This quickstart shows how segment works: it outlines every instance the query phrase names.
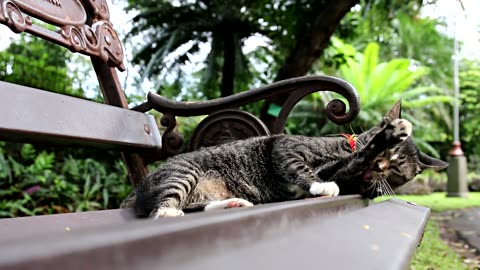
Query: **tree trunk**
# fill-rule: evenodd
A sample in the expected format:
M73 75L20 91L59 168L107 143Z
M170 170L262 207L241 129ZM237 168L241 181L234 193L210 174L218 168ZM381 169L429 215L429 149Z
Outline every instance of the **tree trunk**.
M235 69L235 42L233 33L224 33L224 49L223 47L224 57L223 56L224 61L222 71L222 81L220 89L221 91L221 97L229 96L233 94L234 85Z
M341 20L359 0L344 0L340 1L334 0L330 0L324 10L318 13L311 26L300 39L296 42L296 46L291 50L284 63L277 74L275 81L306 75L311 69L316 60L319 58L323 51L327 46L330 39ZM276 117L268 114L268 109L272 103L282 106L288 97L288 95L280 95L267 99L261 113L261 118L271 131L275 123Z

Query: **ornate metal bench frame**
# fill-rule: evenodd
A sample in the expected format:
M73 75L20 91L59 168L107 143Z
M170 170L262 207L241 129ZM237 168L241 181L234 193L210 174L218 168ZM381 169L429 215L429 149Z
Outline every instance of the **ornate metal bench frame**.
M322 266L339 269L406 269L421 238L430 209L393 199L370 206L357 195L287 202L212 213L189 214L185 217L157 222L135 220L130 209L122 209L7 219L0 221L0 269L147 269L162 267L184 269L222 269L226 266L236 269L262 265L277 269L291 269L292 265L306 268ZM327 117L339 125L353 120L359 114L360 104L356 90L344 80L325 76L314 76L290 79L222 98L203 102L177 102L149 92L147 102L129 109L115 69L124 70L122 45L109 19L110 15L106 0L0 0L0 23L5 24L16 33L27 32L91 57L106 105L90 102L0 81L0 139L16 141L44 141L57 143L82 144L120 150L129 170L130 181L134 185L146 175L148 162L173 155L186 150L182 135L175 131L177 116L209 115L195 129L187 150L195 150L202 146L254 136L282 133L287 118L294 105L307 95L317 91L333 91L343 96L349 105L338 99L330 101L326 108ZM288 92L289 97L279 114L275 127L270 132L258 118L249 113L237 109L240 106ZM167 129L161 136L152 116L143 113L153 109L162 113L161 125ZM58 30L50 30L36 24L33 17L54 26ZM38 110L48 112L49 118L38 121ZM24 108L15 118L8 118L8 112L17 111L19 107ZM80 117L87 119L80 126L70 120ZM192 260L174 260L179 254ZM58 114L59 110L69 111L68 115ZM126 130L122 137L117 135L121 130ZM109 125L114 119L115 127Z
M210 115L196 129L191 139L189 150L195 150L202 146L220 143L224 140L243 139L247 137L282 133L288 115L297 102L307 95L317 91L332 91L344 96L348 103L349 111L347 112L345 103L337 99L331 101L326 108L327 118L338 124L348 123L358 115L360 108L359 98L355 89L348 83L337 78L324 76L311 76L282 81L259 88L246 91L228 97L202 102L179 102L170 100L154 93L148 93L148 101L134 108L134 111L146 112L153 109L162 113L161 125L165 126L166 130L162 136L161 150L152 157L151 153L143 158L127 155L126 160L135 184L146 175L146 170L132 169L142 163L177 154L187 149L183 144L183 136L175 132L176 116L187 116ZM74 52L78 52L92 57L93 62L106 104L128 108L122 89L119 83L115 68L121 71L125 69L123 63L124 56L121 43L109 19L110 15L106 0L1 0L0 22L8 26L16 33L27 32L65 47ZM240 111L237 107L282 94L291 94L279 114L274 130L270 132L258 118L246 112ZM55 26L59 30L53 31L34 24L32 17ZM230 138L213 135L218 133L219 128L222 134L231 134Z

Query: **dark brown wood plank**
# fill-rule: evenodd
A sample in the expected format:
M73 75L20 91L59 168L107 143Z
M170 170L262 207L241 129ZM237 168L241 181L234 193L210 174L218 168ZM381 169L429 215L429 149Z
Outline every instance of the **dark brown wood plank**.
M154 117L150 115L80 99L0 81L0 140L48 142L56 143L73 144L77 143L96 146L101 148L114 149L138 150L147 149L155 150L161 148L161 137L156 125Z
M0 248L0 269L185 269L289 269L407 269L410 260L420 240L429 213L429 209L394 199L362 208L362 200L354 197L334 198L289 202L259 206L248 209L239 209L191 215L181 218L142 221L82 232L73 232L69 234L53 235L22 241L7 241Z
M188 215L184 217L156 220L145 220L84 231L73 231L68 234L50 234L35 238L3 242L0 248L0 269L188 269L330 269L407 269L410 260L421 238L430 209L394 199L364 207L364 201L358 196L342 196L334 198L322 198L262 205L254 207Z
M45 234L51 234L62 235L88 228L94 228L106 225L111 226L129 222L135 220L136 218L132 209L116 209L112 210L92 211L85 212L47 215L27 217L10 218L0 219L0 243L11 239L16 240L24 238L27 239L31 237L39 236Z

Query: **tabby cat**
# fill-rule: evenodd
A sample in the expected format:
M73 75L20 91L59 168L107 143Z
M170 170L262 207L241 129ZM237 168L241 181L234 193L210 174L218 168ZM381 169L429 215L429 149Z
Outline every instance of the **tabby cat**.
M383 193L389 194L392 190L408 181L425 169L443 169L449 164L433 158L419 151L410 137L413 125L408 121L400 118L401 101L396 103L378 125L356 136L356 150L352 144L354 137L349 140L342 136L318 137L310 137L291 135L280 135L257 137L206 148L193 152L181 154L169 159L158 169L147 176L124 202L122 206L133 206L138 217L155 217L182 216L186 211L220 209L306 198L313 196L334 196L346 194L361 194L365 197L373 198Z

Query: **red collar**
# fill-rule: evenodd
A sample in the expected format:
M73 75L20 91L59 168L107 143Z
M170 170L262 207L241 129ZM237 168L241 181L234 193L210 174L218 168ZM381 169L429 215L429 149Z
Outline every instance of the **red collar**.
M344 136L347 140L353 152L357 151L356 150L357 135L353 134L354 135L346 134L343 133L340 135Z

